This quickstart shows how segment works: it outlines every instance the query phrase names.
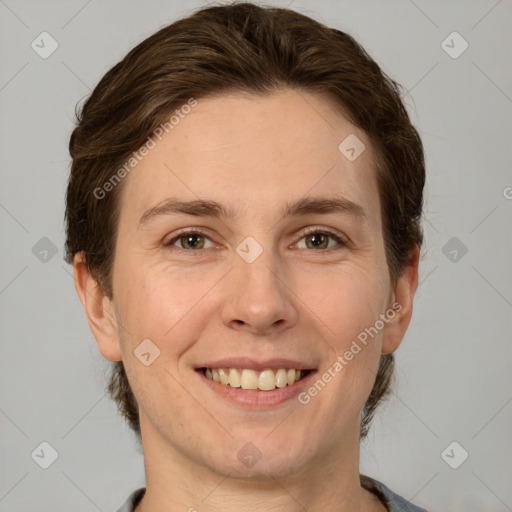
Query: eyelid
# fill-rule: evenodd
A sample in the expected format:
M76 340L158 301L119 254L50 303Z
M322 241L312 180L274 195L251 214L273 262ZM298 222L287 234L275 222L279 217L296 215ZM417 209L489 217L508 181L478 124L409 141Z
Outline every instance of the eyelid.
M170 239L166 241L161 244L165 247L173 247L174 243L175 243L182 237L191 234L197 234L201 235L205 238L209 239L213 243L215 243L211 238L207 232L201 228L197 227L192 228L184 228L176 233L174 233ZM201 252L199 251L195 251L178 247L174 248L179 251L194 252Z
M309 226L302 231L299 239L297 243L300 241L306 236L310 234L323 234L328 236L338 242L338 245L342 247L348 247L350 243L349 239L344 235L338 232L336 232L329 228L325 228L321 226ZM315 252L325 252L328 250L321 250ZM333 247L329 249L334 249L337 247Z
M345 236L328 228L325 228L321 226L309 226L302 231L301 232L299 238L292 246L297 244L306 236L310 234L323 234L335 240L340 247L349 247L350 241ZM189 234L198 234L208 239L215 244L215 243L210 237L207 231L199 227L194 227L192 228L184 228L173 235L168 241L163 243L163 247L172 247L178 240L180 238ZM179 247L175 247L176 250L190 253L191 252L201 252L201 250L196 250L184 249ZM325 252L331 249L336 249L336 247L330 247L332 248L315 251L316 252Z

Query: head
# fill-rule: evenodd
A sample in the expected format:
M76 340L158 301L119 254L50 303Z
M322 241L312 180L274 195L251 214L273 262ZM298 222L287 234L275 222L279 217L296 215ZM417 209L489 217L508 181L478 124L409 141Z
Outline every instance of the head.
M192 412L181 389L191 366L207 358L241 356L247 349L258 355L296 353L316 366L318 379L357 338L398 302L400 310L368 339L362 350L319 395L302 407L338 410L343 419L330 418L331 426L341 428L359 406L359 436L364 437L376 408L389 391L394 363L393 354L404 336L410 317L419 249L422 243L421 219L425 173L422 143L402 103L399 84L390 79L352 37L290 10L241 4L205 8L158 31L134 48L104 76L80 110L69 146L72 162L66 200L66 260L88 273L95 287L82 291L82 300L89 294L88 318L103 355L112 362L109 391L133 431L140 435L140 405L156 428L185 442L179 426L160 416L157 399L177 402L161 411L184 410L183 421L200 421L201 411ZM347 210L324 217L282 217L283 207L304 198L342 196L363 208L363 217ZM139 218L168 199L214 201L231 210L233 217L182 217L146 215L147 223ZM198 257L184 254L182 242L172 244L183 252L163 253L162 242L169 243L186 224L205 227L200 243L213 244ZM321 256L305 254L313 237L299 231L305 225L320 224L318 231L338 234L346 245ZM159 348L161 359L146 368L132 353L145 338ZM250 235L263 251L252 263L242 260L235 248ZM340 143L354 134L364 150L351 161ZM147 371L158 364L170 383L153 394L163 375L152 380ZM340 408L336 396L357 387L349 404ZM314 242L323 243L329 239L317 234Z

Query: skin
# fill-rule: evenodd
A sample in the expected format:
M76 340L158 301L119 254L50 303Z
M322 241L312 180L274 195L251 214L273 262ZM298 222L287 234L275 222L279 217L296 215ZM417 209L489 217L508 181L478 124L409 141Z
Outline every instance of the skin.
M89 273L82 254L76 256L74 266L76 287L102 356L111 361L122 360L139 406L147 491L136 512L158 512L194 509L204 512L222 510L284 511L386 510L382 504L359 485L359 432L362 409L374 383L380 355L397 350L409 325L418 278L418 247L395 287L391 284L386 261L372 147L366 134L352 125L327 96L284 89L270 96L228 95L198 100L198 105L125 177L113 275L113 301L108 299ZM294 398L268 410L249 410L221 399L195 370L198 362L240 355L255 358L290 357L316 365L318 377L348 350L361 331L375 323L397 301L402 309L306 406ZM174 214L153 218L139 228L139 220L146 211L170 197L183 200L213 199L235 212L233 219ZM344 197L364 208L364 220L347 213L331 212L282 217L283 204L307 197ZM355 134L367 147L355 161L349 161L337 148L349 134ZM256 239L264 251L253 263L247 263L235 250L248 235ZM147 367L132 352L146 338L160 349L160 356ZM237 457L238 451L249 441L261 452L261 459L249 469ZM330 238L322 238L319 249L304 232L309 225L345 238L345 246ZM179 229L201 227L207 236L198 235L199 249L177 238ZM174 239L172 247L163 244Z

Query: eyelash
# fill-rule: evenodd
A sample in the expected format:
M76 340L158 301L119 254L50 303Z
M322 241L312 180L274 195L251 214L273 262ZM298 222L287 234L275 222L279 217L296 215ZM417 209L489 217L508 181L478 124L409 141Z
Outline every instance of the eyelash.
M318 234L325 235L337 242L340 247L337 248L343 248L348 247L349 243L342 237L328 230L313 226L313 227L308 228L303 232L299 241L311 234ZM171 248L179 239L188 235L200 235L209 239L208 234L198 228L188 229L184 230L167 242L162 245L167 248ZM178 247L174 247L176 250L189 253L194 252L199 252L202 250L186 249ZM319 252L324 252L333 249L331 246L330 248L317 250ZM308 249L312 251L316 249Z

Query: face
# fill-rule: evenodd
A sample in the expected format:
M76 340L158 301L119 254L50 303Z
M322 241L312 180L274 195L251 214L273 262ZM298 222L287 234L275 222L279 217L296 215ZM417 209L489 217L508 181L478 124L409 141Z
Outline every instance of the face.
M287 90L263 97L234 95L198 100L197 106L132 170L123 186L114 268L112 313L118 326L111 339L95 331L101 352L110 360L122 360L139 405L143 442L158 444L169 454L224 474L234 470L236 475L279 474L302 471L344 457L348 446L358 447L361 411L373 385L381 353L394 351L406 331L409 294L391 285L385 257L374 157L368 136L351 124L329 99L313 94ZM354 134L366 147L356 159L350 150L340 151L340 143Z

